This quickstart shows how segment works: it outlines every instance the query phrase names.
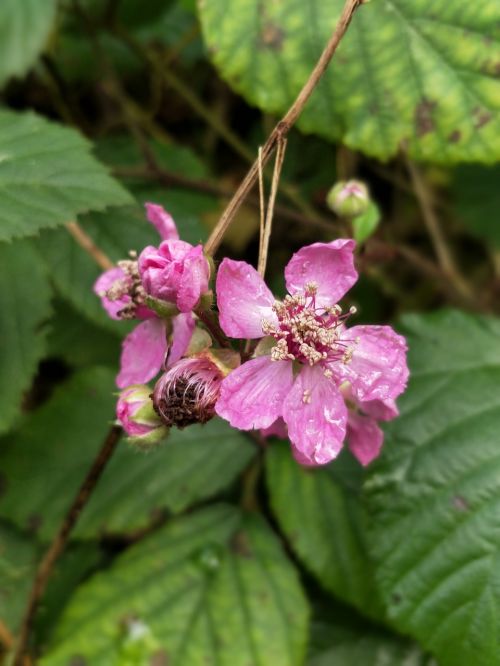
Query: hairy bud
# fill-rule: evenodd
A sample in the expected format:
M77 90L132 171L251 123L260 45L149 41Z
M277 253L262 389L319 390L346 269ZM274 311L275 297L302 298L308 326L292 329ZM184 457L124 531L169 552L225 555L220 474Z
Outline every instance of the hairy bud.
M215 414L215 404L219 396L221 382L229 370L226 358L222 363L215 352L206 351L201 354L190 358L181 359L165 372L156 384L153 395L154 408L164 424L168 427L175 426L182 428L195 423L204 423L210 420Z

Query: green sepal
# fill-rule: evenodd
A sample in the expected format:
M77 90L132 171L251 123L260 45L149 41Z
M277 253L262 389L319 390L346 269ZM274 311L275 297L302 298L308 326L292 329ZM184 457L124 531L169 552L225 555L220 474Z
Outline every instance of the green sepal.
M156 313L160 318L169 319L179 314L180 312L174 304L148 295L145 299L146 305Z

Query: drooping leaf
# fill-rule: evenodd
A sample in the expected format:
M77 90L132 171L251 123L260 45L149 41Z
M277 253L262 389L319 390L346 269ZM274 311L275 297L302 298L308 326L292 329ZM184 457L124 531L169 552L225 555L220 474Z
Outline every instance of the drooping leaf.
M89 143L74 130L54 124L32 113L18 113L2 110L0 114L0 197L2 204L0 211L0 240L7 240L18 237L34 235L42 228L55 227L72 220L77 215L90 210L101 210L108 206L126 204L133 200L124 188L108 174L105 168L91 155Z
M20 411L23 394L29 387L38 365L45 351L45 330L44 325L50 314L50 289L46 273L37 253L28 241L20 241L12 244L0 243L0 354L0 433L8 429Z
M30 539L5 523L0 523L0 620L12 634L16 632L23 613L27 597L30 590L39 554L39 549Z
M34 63L45 45L55 18L56 0L45 0L41 2L37 0L3 0L0 4L0 87L11 77L24 75Z
M307 604L296 573L277 540L262 519L257 516L245 516L231 506L216 506L175 521L130 549L107 571L98 574L78 591L64 614L52 645L41 662L43 666L64 666L76 659L93 665L167 663L171 666L199 666L207 664L294 666L303 663L307 623Z
M391 619L397 628L414 636L436 656L441 666L489 666L497 660L500 649L498 618L500 611L500 520L500 453L498 436L500 426L500 320L445 311L431 315L406 317L403 322L409 336L411 379L407 393L400 400L401 416L386 427L387 435L382 457L375 465L369 477L367 500L371 515L371 544L377 567L377 579Z
M500 158L500 4L489 0L455 0L451 2L428 0L377 0L359 8L328 70L298 122L301 129L332 139L342 139L347 145L380 158L388 158L403 147L415 158L440 162L473 161L491 162ZM199 7L205 38L215 63L225 79L250 102L269 112L282 113L289 107L307 78L332 32L344 4L344 0L287 0L263 3L252 0L200 0Z
M21 527L35 529L40 538L46 540L53 536L100 446L114 416L115 390L113 373L104 369L92 369L76 375L56 392L51 400L30 417L18 432L0 444L0 467L6 490L0 500L0 515L14 521ZM192 426L183 430L173 430L163 446L148 454L136 452L125 442L121 442L80 518L73 537L89 538L106 533L129 533L146 526L162 511L180 512L192 504L215 494L229 485L253 456L253 447L240 433L230 428L225 422L214 420L203 426Z
M500 191L498 187L500 180L500 166L486 167L479 165L463 165L456 170L452 188L454 209L454 214L472 233L488 242L495 248L500 249Z
M323 587L368 615L382 614L374 584L372 566L367 554L365 518L359 498L361 475L358 463L345 455L326 468L306 469L297 464L291 455L288 444L272 444L266 456L267 482L273 511L292 548L303 563L316 577Z

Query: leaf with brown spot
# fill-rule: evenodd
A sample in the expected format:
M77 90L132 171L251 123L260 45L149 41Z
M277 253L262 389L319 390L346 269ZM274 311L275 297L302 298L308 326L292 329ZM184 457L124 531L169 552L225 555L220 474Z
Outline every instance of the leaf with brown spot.
M427 0L379 0L360 5L332 62L301 115L298 125L304 132L317 134L385 160L396 154L404 141L410 156L416 159L449 164L464 161L494 162L500 159L500 82L495 65L500 62L500 35L496 26L500 20L500 3L493 0L434 2ZM344 0L286 0L261 2L245 0L211 0L199 6L204 36L216 66L227 81L252 104L272 114L284 114L304 84L329 38L344 5ZM456 131L460 132L460 141L451 141L447 138ZM472 110L479 105L487 107L477 117Z

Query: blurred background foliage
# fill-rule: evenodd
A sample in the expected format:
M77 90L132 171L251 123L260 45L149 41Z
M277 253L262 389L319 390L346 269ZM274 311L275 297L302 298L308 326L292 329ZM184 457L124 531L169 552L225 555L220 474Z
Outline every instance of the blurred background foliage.
M387 428L383 457L364 472L347 452L326 468L308 472L294 463L284 442L264 448L220 421L174 433L163 448L144 456L121 444L58 565L37 616L34 644L44 666L188 666L230 664L234 666L494 666L500 663L500 446L500 320L500 110L500 6L496 0L374 0L360 8L331 66L289 139L271 243L268 279L277 295L283 290L282 267L302 244L349 235L364 236L356 254L361 278L352 294L362 322L394 322L409 338L412 381L400 404L402 416ZM54 534L113 417L113 382L126 325L108 320L91 288L101 269L81 243L90 240L114 261L157 240L142 214L144 201L160 202L172 213L186 241L204 241L269 132L303 85L341 12L342 0L147 0L0 0L0 652L5 662L18 630L37 561ZM367 182L381 218L360 230L328 209L325 196L335 181L354 178ZM220 253L255 262L258 248L258 192L251 193L226 237Z

